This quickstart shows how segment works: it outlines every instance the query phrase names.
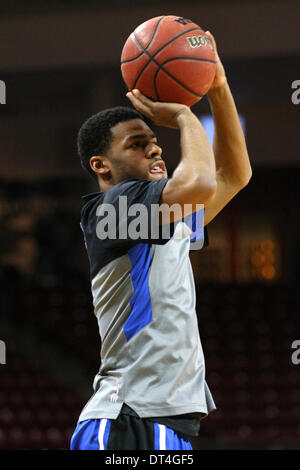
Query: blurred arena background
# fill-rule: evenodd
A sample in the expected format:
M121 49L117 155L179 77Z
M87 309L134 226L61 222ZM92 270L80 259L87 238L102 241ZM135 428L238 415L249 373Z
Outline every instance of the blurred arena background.
M202 421L200 438L193 440L194 449L300 449L300 366L292 362L292 342L300 338L300 296L299 161L299 105L292 103L292 83L299 78L300 49L299 32L300 3L295 1L221 1L199 2L155 1L147 2L115 1L105 5L99 1L13 1L0 3L0 79L6 83L6 104L0 107L0 307L1 311L0 338L6 345L6 358L0 366L0 449L67 449L81 409L92 392L92 380L100 365L100 344L90 291L88 262L79 225L81 195L98 190L91 178L82 171L76 151L76 134L83 121L91 114L106 107L128 105L119 67L119 58L124 41L137 25L154 16L173 14L189 18L214 34L244 126L253 173L251 182L208 227L210 246L192 258L197 288L197 310L200 334L206 359L207 380L219 409ZM170 174L177 164L180 153L178 136L174 130L156 129ZM193 108L200 118L209 122L209 106L206 98Z

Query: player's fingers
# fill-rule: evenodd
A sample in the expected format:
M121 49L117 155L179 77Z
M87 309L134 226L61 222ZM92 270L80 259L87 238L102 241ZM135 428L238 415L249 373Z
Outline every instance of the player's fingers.
M153 109L153 105L154 103L137 89L133 89L132 92L136 98L137 97L143 104L143 105L147 106L147 107L152 114Z
M153 103L151 100L144 95L137 89L133 89L132 91L135 96L142 101L142 103L146 105L150 108Z
M148 117L152 118L152 113L148 106L138 97L132 92L128 92L126 95L136 109Z
M210 37L211 40L215 51L217 54L217 49L216 42L214 37L210 31L206 31L205 34Z
M147 112L149 112L149 110L145 104L131 91L132 92L128 92L126 95L131 102L134 106L134 107L140 111Z

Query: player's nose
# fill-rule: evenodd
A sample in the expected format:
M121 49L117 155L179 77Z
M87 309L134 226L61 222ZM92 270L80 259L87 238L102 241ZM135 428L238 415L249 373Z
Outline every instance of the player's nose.
M162 150L158 145L154 143L151 143L146 147L145 152L146 158L152 159L153 158L158 156L159 158L162 154Z

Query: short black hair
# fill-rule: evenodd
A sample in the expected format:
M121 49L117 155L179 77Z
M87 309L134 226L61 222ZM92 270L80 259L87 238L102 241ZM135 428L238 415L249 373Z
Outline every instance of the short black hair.
M111 128L120 122L127 121L133 119L140 119L145 120L142 114L132 108L119 106L101 111L87 119L80 128L77 139L77 148L81 163L81 165L97 182L97 174L92 169L89 162L91 157L105 152L109 147L111 140Z

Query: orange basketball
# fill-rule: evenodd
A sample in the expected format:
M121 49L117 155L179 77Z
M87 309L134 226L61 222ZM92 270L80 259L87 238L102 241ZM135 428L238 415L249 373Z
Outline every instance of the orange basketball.
M137 88L145 95L155 101L176 102L191 106L200 100L208 91L214 79L216 68L215 52L211 41L200 26L187 19L176 16L171 15L152 18L139 26L128 38L123 48L121 58L121 70L123 78L129 90Z

